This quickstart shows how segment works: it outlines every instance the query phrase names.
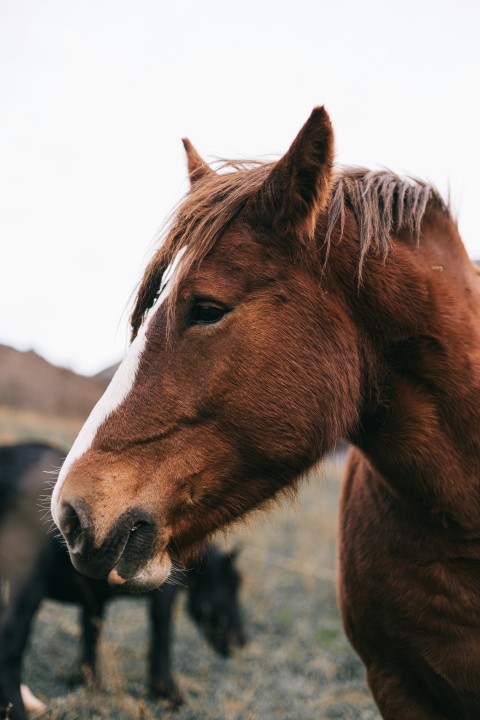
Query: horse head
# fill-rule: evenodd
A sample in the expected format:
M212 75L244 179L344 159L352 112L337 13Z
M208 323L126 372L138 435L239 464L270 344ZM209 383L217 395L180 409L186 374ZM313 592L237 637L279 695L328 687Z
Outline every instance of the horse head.
M315 109L286 154L276 162L215 172L204 162L189 141L185 141L191 184L190 192L173 219L168 235L145 271L132 316L132 343L119 370L78 436L61 471L52 500L52 515L65 537L74 566L86 574L145 588L160 585L171 572L172 557L182 560L196 551L216 530L266 504L283 490L294 487L301 475L321 458L356 423L360 393L360 359L356 329L341 281L321 272L329 247L327 209L333 182L333 131L325 109Z

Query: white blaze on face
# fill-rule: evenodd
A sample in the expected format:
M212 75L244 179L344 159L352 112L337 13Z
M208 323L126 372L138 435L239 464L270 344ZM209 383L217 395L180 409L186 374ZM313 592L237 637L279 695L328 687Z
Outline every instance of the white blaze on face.
M171 288L170 280L178 268L179 263L187 247L182 247L171 264L166 270L161 281L158 300L150 309L137 335L128 349L124 359L120 365L105 392L93 409L78 435L62 467L52 495L51 510L54 521L58 524L57 508L60 490L74 462L78 459L90 448L99 428L104 422L129 394L134 383L140 359L146 343L146 334L149 324L159 308L168 296Z

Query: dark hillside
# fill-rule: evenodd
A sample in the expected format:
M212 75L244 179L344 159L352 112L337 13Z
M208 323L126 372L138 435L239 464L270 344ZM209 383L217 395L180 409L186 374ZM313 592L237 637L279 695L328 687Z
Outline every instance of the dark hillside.
M8 346L0 344L0 444L24 440L49 441L67 449L94 405L103 393L111 378L116 367L108 368L94 377L86 377L65 368L55 366L33 351L22 352Z
M106 384L101 378L88 378L65 368L55 366L33 351L22 352L4 345L0 345L0 404L17 409L29 410L47 415L73 419L86 416L104 391Z

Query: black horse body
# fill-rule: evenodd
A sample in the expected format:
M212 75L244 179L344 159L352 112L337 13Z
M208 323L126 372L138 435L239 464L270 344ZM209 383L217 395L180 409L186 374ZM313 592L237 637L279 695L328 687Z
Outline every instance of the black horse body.
M73 568L63 542L48 532L48 524L42 520L39 505L48 485L47 472L59 467L63 461L60 453L50 446L39 444L22 444L0 448L0 716L11 703L10 720L24 720L26 716L20 690L22 660L33 618L42 600L47 597L58 601L80 604L82 629L81 668L85 679L94 682L97 677L97 646L106 602L121 594L103 580L95 580L82 575ZM152 629L149 660L149 690L155 696L164 697L178 705L182 699L171 672L170 648L172 607L181 586L187 588L189 612L218 654L228 656L233 646L245 644L239 605L239 575L234 565L234 558L210 544L194 566L178 578L180 585L168 585L149 594Z

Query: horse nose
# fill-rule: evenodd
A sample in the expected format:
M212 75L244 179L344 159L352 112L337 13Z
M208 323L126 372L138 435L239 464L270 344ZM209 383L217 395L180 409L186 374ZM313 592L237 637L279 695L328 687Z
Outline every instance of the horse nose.
M138 508L130 509L118 518L110 527L101 542L97 542L91 512L85 503L78 501L63 501L59 517L59 527L66 541L72 563L79 572L94 578L108 578L111 582L119 584L134 577L149 560L154 551L157 534L156 523L144 512Z

